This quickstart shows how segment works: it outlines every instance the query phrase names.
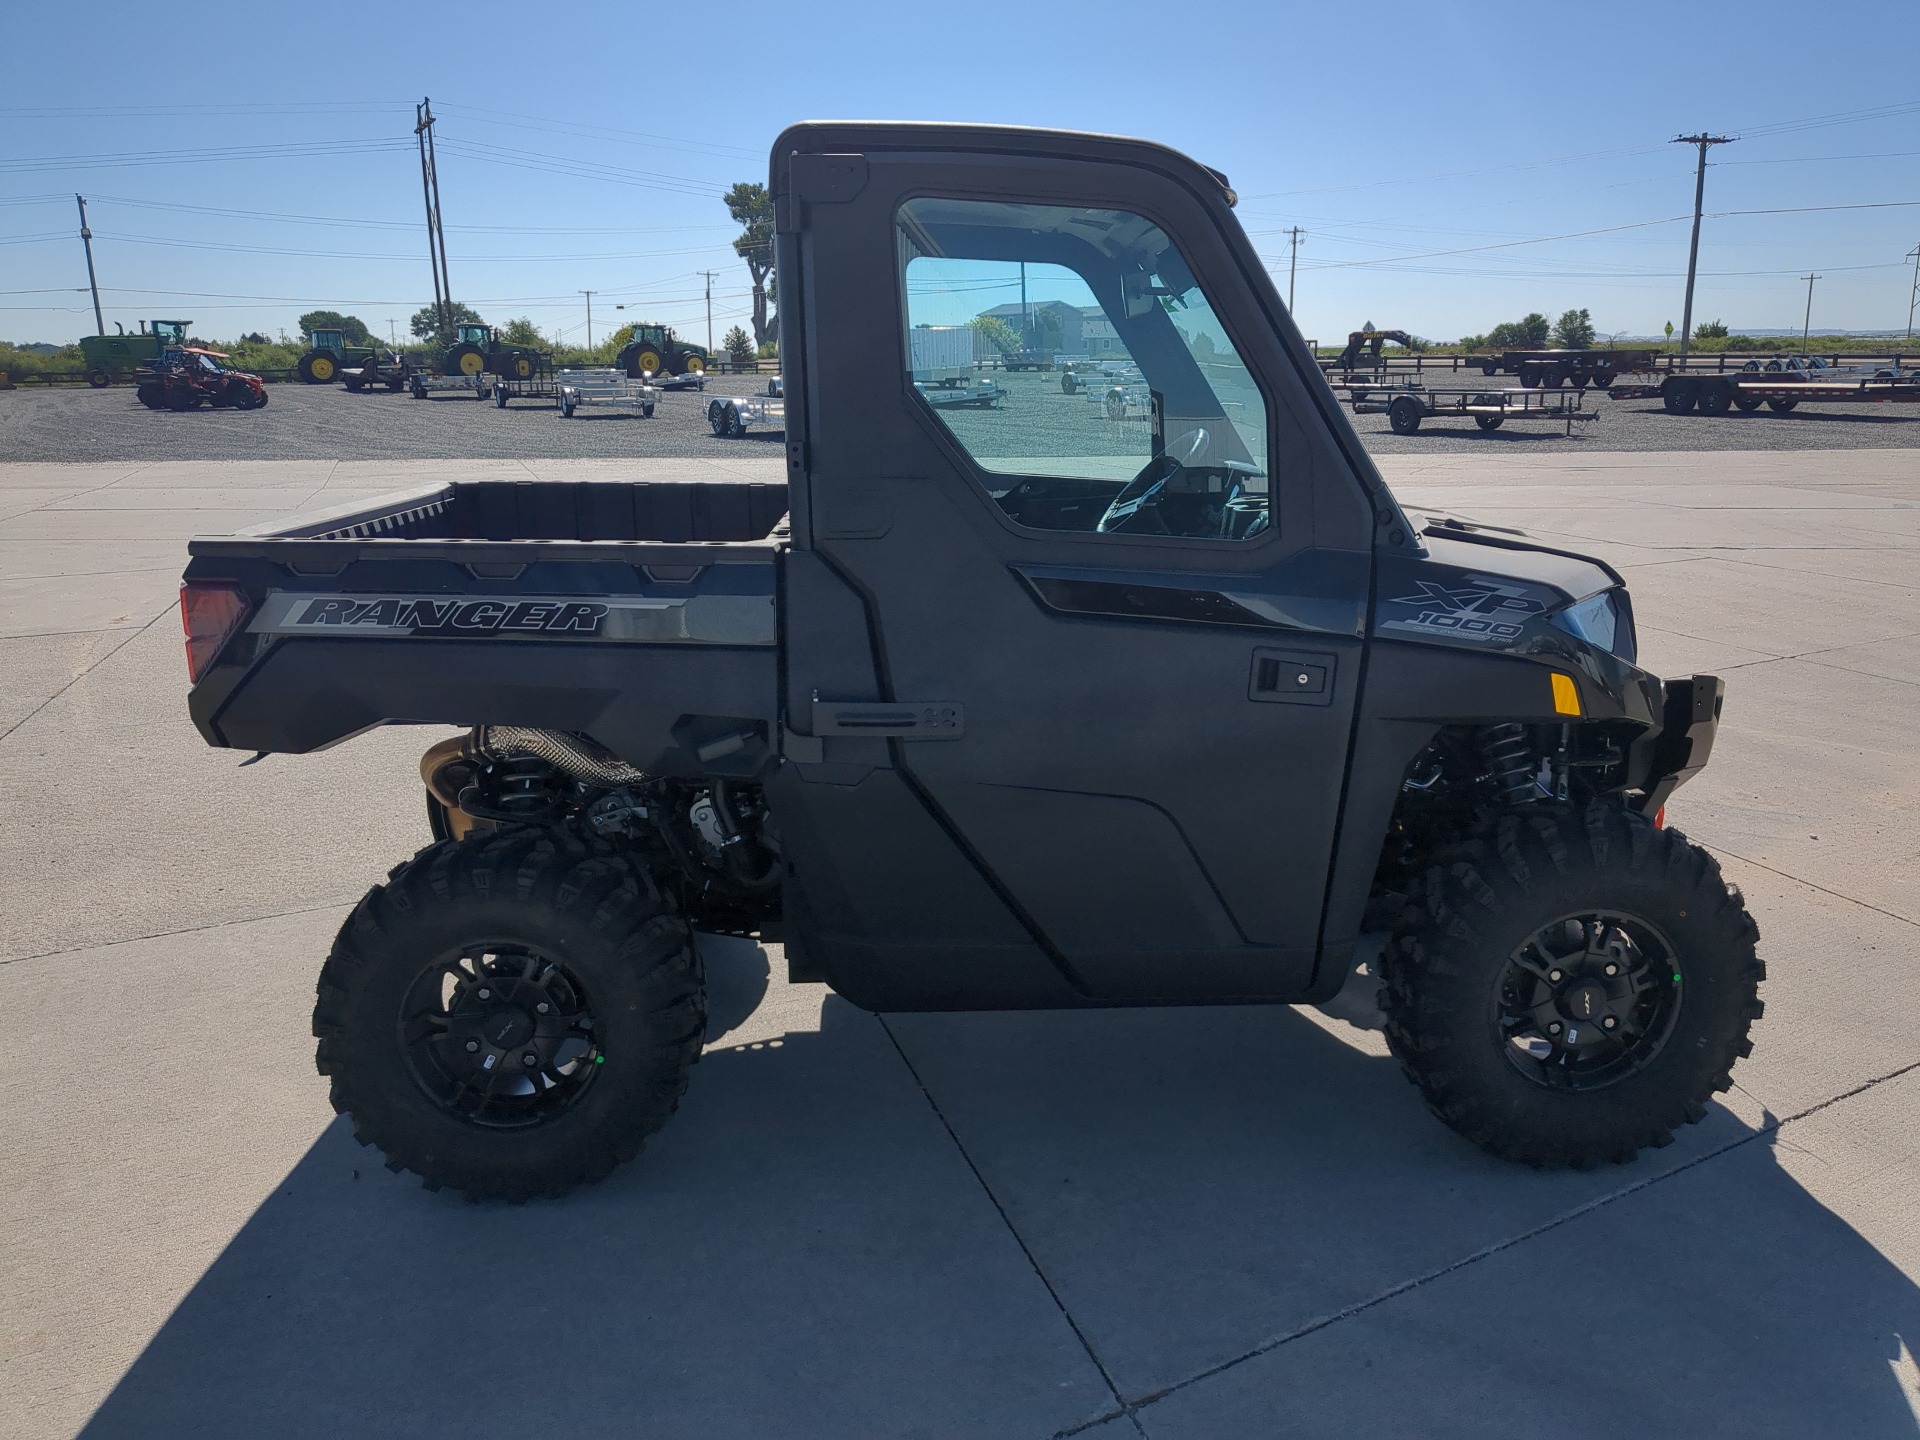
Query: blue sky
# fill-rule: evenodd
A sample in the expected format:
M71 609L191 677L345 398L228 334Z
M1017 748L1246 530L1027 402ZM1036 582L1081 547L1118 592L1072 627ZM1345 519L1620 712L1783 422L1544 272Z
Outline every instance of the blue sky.
M746 316L746 278L719 195L735 179L764 179L766 146L786 122L820 116L975 120L1133 133L1169 143L1228 173L1242 197L1240 216L1286 289L1287 227L1303 227L1296 312L1309 335L1333 339L1367 321L1446 340L1525 313L1587 306L1601 332L1653 333L1680 314L1695 152L1668 140L1702 128L1743 138L1712 153L1706 211L1706 221L1695 315L1747 328L1798 328L1811 268L1816 329L1904 327L1920 212L1920 4L1904 3L1533 7L1165 3L509 6L481 0L461 6L251 6L203 24L145 3L10 8L0 116L0 339L65 341L93 328L72 194L87 193L108 322L189 316L207 337L294 328L294 316L321 305L361 315L383 334L431 296L412 128L414 103L429 93L440 116L442 194L454 291L496 321L523 315L579 341L591 288L596 330L644 316L705 338L704 270L713 270L715 336Z

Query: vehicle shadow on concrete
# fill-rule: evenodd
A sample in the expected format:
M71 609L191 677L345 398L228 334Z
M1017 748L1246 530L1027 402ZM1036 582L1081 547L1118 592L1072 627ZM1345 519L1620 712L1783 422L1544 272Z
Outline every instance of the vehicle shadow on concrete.
M1392 1066L1286 1008L874 1018L829 997L818 1028L707 1051L680 1114L635 1163L570 1198L515 1207L467 1203L392 1174L336 1120L232 1240L93 1416L86 1437L646 1434L1042 1437L1110 1412L1112 1396L1005 1226L1010 1219L1129 1400L1178 1383L1333 1314L1355 1313L1156 1403L1142 1414L1149 1435L1271 1433L1281 1411L1298 1434L1418 1433L1494 1434L1519 1414L1555 1414L1555 1434L1618 1434L1621 1415L1648 1433L1911 1435L1914 1425L1890 1365L1901 1334L1920 1344L1920 1292L1772 1161L1757 1139L1550 1230L1556 1216L1740 1140L1746 1129L1722 1110L1679 1145L1628 1170L1545 1176L1489 1161L1427 1118ZM727 1015L758 998L766 957L744 943L708 963ZM1369 1297L1535 1231L1514 1245L1367 1309ZM1568 1387L1605 1396L1568 1409Z

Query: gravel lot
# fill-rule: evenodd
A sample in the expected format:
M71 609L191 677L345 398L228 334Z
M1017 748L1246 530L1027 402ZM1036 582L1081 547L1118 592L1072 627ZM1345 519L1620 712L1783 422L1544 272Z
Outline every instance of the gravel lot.
M524 402L502 411L491 404L450 397L416 400L404 394L350 394L338 387L273 386L269 407L260 411L149 412L135 402L131 386L103 390L28 390L0 393L0 460L105 462L144 460L710 457L764 447L770 437L752 434L740 442L713 438L704 420L706 400L717 394L749 394L762 383L752 377L714 377L705 393L668 392L650 421L624 411L583 411L568 421L543 404ZM1368 446L1377 453L1631 451L1780 450L1920 447L1920 406L1807 407L1786 416L1766 411L1720 418L1667 416L1656 402L1592 398L1598 418L1568 438L1556 424L1513 422L1489 435L1467 422L1429 421L1415 437L1394 437L1384 416L1353 417ZM1011 405L1058 406L1058 377L1042 373L1005 376Z

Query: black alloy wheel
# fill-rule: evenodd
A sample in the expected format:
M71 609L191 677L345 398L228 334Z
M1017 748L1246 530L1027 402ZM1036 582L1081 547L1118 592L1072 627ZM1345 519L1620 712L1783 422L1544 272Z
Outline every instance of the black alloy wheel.
M561 964L525 943L467 944L423 968L404 996L397 1019L399 1038L415 1081L434 1104L474 1125L500 1130L539 1125L577 1102L604 1063L585 986Z
M1496 986L1495 1021L1506 1044L1505 1057L1531 1081L1554 1089L1593 1090L1615 1083L1651 1062L1671 1036L1680 1007L1682 978L1671 944L1649 923L1621 913L1598 911L1561 918L1540 929L1511 954Z

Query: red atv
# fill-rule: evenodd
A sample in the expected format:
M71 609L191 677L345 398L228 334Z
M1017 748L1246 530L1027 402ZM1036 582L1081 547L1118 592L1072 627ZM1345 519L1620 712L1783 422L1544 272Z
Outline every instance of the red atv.
M266 405L268 396L260 377L222 365L224 353L190 347L169 348L140 372L135 396L150 409L181 411L196 410L203 402L216 408L254 409Z

